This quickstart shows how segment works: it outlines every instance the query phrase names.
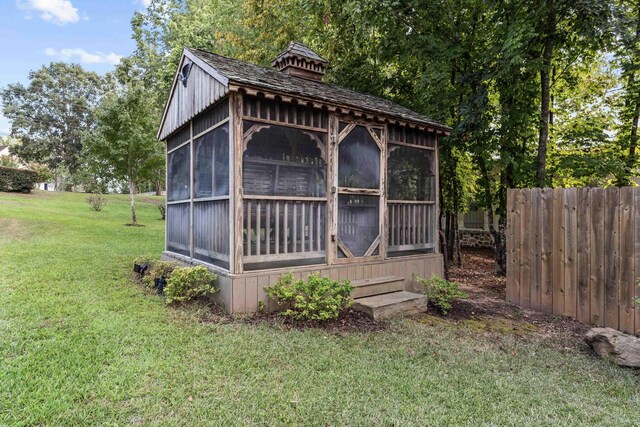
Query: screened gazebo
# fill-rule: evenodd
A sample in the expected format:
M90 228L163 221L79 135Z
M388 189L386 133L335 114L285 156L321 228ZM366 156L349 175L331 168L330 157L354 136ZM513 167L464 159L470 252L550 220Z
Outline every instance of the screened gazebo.
M218 274L221 300L230 312L258 311L259 300L270 306L263 289L287 272L303 278L316 271L336 279L350 279L354 285L354 298L370 298L376 295L407 296L415 289L415 275L428 276L442 273L442 257L438 250L437 218L438 196L438 137L449 133L449 129L391 101L322 82L327 62L303 44L293 43L273 61L273 68L261 67L201 50L184 49L157 137L167 143L167 210L165 259L204 265Z

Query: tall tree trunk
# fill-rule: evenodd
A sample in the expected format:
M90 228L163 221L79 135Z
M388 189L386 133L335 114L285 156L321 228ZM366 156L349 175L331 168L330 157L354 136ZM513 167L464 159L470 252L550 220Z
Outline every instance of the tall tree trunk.
M548 8L545 28L542 67L540 71L541 97L541 101L537 163L537 168L536 179L538 187L544 187L546 184L546 163L549 134L550 106L550 87L552 64L556 36L557 14L555 0L548 0L547 4Z
M629 148L626 165L626 175L624 179L628 182L624 183L628 185L636 159L636 152L638 141L638 127L640 115L640 96L635 89L636 84L635 83L636 75L635 70L630 73L629 77L628 86L629 90L633 91L634 107L634 113L632 119ZM640 55L637 47L640 40L640 3L638 7L636 19L636 29L633 47L631 50L631 55L633 55L632 61L636 61Z
M136 186L134 182L130 177L129 179L129 185L130 203L132 216L132 220L131 225L136 226L137 224L136 212L135 203L135 198Z
M481 180L483 195L486 207L489 231L492 237L494 255L496 262L496 274L504 276L506 273L506 249L504 246L505 239L504 232L504 227L498 230L495 229L494 224L494 219L493 196L491 190L492 177L490 176L485 159L481 157L477 159L477 161L481 174ZM502 220L503 215L499 220Z

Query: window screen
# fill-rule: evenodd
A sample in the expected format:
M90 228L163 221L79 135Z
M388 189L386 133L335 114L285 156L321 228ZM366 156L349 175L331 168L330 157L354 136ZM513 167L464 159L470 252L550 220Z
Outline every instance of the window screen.
M326 196L326 164L325 160L326 136L321 133L273 125L250 122L245 122L245 149L243 159L243 190L245 194L258 195L269 195L321 197Z
M229 147L228 124L224 124L210 132L194 140L194 198L200 198L227 195L229 194Z
M338 168L339 172L338 181L340 187L375 189L379 188L380 178L380 152L379 148L366 128L362 126L357 126L340 142L339 149L339 164Z
M403 146L393 145L389 145L388 152L387 172L388 190L388 200L402 200L435 201L434 151L429 150L425 150Z
M167 201L185 200L190 198L190 144L188 144L168 154L168 159L167 168L168 172L167 193Z
M364 256L366 252L373 243L379 234L379 196L348 195L340 194L338 197L338 236L351 252L356 257ZM345 256L339 254L340 258Z

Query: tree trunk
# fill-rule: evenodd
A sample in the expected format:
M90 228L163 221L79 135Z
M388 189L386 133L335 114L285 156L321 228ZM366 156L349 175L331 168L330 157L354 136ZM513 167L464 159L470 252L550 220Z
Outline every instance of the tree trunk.
M634 93L633 99L635 100L634 107L634 114L633 114L629 148L626 166L626 173L625 180L627 181L626 185L628 185L636 159L636 152L638 140L638 128L640 113L640 94ZM630 54L634 56L632 62L636 60L640 52L638 52L637 45L640 40L640 4L638 8L636 20L636 30L633 48ZM628 85L628 89L635 92L635 71L632 71L629 77Z
M504 244L505 240L504 231L504 224L497 231L494 226L494 218L493 197L491 191L491 187L492 179L489 175L488 169L484 158L478 158L477 164L478 163L481 174L481 181L483 188L483 196L487 212L489 232L492 235L494 256L496 261L496 274L503 276L506 275L506 249ZM501 221L504 217L504 214L500 219Z
M130 178L129 179L129 185L130 203L132 216L132 220L131 225L136 226L137 224L136 212L135 203L135 198L136 186L134 181Z
M557 22L555 0L549 0L548 5L547 18L545 27L544 42L542 67L540 71L541 97L540 122L539 129L539 137L537 159L537 185L543 188L546 184L546 165L547 149L549 137L550 103L550 79L556 34L556 28Z

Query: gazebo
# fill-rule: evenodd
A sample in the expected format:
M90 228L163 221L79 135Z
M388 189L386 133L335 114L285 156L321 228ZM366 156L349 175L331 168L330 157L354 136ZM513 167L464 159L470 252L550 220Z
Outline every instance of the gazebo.
M354 286L354 297L363 304L381 294L401 305L416 306L425 302L411 292L416 290L415 276L442 275L443 262L438 243L438 137L449 134L448 128L386 99L322 82L327 62L309 48L293 41L274 61L270 69L196 49L184 49L157 135L167 146L167 195L166 240L163 258L207 266L219 276L220 298L230 312L257 312L261 301L271 308L263 289L287 272L303 279L314 271L338 280L350 279Z

